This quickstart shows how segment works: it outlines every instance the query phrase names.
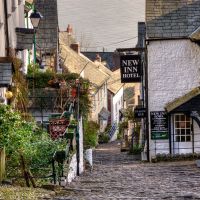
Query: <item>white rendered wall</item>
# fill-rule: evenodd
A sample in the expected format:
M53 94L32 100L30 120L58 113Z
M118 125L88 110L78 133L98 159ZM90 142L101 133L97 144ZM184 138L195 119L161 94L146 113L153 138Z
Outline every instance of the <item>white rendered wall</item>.
M196 44L188 40L167 40L163 41L153 41L149 42L148 49L148 84L149 104L149 112L154 111L163 111L166 104L183 95L187 93L192 89L199 86L200 80L200 47ZM165 139L166 143L161 143L164 141L156 140L158 147L165 149L165 150L156 153L169 153L169 145ZM154 141L150 141L150 152L152 156L155 154L153 148L155 145Z
M98 115L102 109L103 107L107 109L108 104L107 95L107 83L105 82L98 90L95 94L93 98L94 98L91 111L92 111L91 116L91 120L98 122Z
M5 21L4 6L4 1L0 1L0 38L1 38L0 42L1 40L0 45L0 57L4 57L5 55Z
M123 87L114 95L112 100L113 100L112 110L113 116L112 121L113 119L112 123L114 122L118 123L119 121L119 110L123 108L123 94L124 90Z

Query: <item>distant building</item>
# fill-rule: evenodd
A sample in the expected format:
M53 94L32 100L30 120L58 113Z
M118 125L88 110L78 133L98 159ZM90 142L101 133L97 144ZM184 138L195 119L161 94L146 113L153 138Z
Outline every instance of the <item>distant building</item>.
M101 60L101 63L111 70L112 71L118 68L119 68L120 64L120 58L118 53L114 52L90 52L86 51L81 53L90 59L90 60L94 62L98 60L98 55Z
M5 97L6 91L10 88L12 83L12 79L13 59L17 58L21 60L22 64L20 69L22 73L27 73L28 57L28 51L32 49L33 43L33 35L34 31L31 28L30 20L27 19L31 11L29 4L33 2L31 0L27 1L17 0L19 1L7 0L2 0L0 3L0 36L1 40L0 45L0 66L1 70L0 77L0 93L1 103L7 103L7 99Z

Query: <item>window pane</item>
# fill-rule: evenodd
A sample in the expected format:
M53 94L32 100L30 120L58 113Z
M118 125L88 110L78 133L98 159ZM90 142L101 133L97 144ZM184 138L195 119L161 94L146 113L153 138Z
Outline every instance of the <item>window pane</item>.
M190 122L186 122L186 128L190 128Z
M185 136L181 136L181 142L185 142Z
M176 129L175 132L176 135L180 135L181 130L180 129Z
M180 127L181 128L186 128L186 126L185 122L181 122L179 123Z
M180 128L180 124L181 123L177 122L176 121L175 128Z
M186 136L186 141L191 141L191 137L190 136Z
M185 129L181 129L181 135L185 135Z
M186 120L186 116L185 115L181 115L181 121L185 121Z
M190 135L191 133L190 129L186 129L186 135Z
M179 115L175 115L175 121L179 121Z
M176 142L180 142L180 137L178 136L176 136Z

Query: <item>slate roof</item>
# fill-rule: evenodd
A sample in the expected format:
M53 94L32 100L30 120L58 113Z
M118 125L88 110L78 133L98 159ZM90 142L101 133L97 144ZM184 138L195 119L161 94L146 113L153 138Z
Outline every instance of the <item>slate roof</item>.
M119 62L117 62L117 57L114 52L82 52L83 56L84 55L92 61L95 61L96 57L96 56L98 53L101 58L102 62L105 62L105 66L110 69L112 69L116 67L118 64L119 66Z
M194 32L200 25L200 0L146 0L146 17L147 35L147 39L161 39L170 38L168 39L175 38L188 38L190 34Z
M46 52L44 53L53 53L55 52L57 48L58 38L58 19L57 4L57 0L35 0L35 8L40 12L43 17L40 22L39 27L37 30L36 36L37 50L42 50Z

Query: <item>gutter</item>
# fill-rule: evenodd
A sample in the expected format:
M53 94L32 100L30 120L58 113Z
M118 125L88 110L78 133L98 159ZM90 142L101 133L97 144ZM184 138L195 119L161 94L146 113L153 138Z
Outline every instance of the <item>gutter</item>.
M160 38L148 38L146 39L147 43L149 41L154 41L167 40L176 40L187 39L188 40L189 39L188 36L185 36L181 37L172 37L168 38L170 37Z

